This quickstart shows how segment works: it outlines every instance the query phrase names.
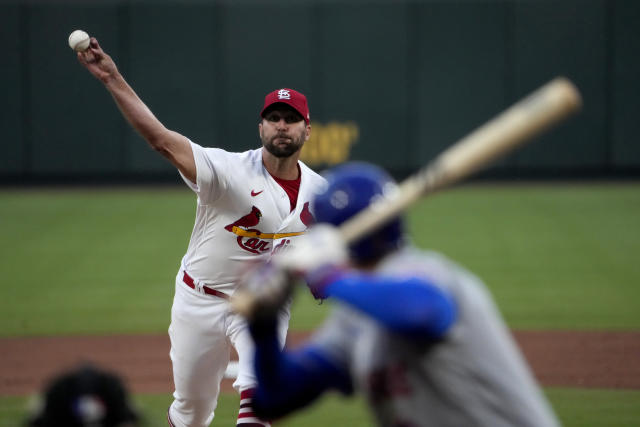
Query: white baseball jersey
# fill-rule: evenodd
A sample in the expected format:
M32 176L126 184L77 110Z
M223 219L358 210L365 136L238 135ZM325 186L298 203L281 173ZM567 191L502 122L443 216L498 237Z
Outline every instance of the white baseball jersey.
M296 207L291 213L288 195L263 166L261 149L235 153L191 143L197 171L197 182L193 183L183 176L184 181L197 195L197 208L195 222L190 241L176 278L176 287L169 330L175 392L169 415L174 426L207 427L214 417L221 381L230 358L231 345L236 349L238 356L238 372L234 387L239 391L255 386L256 380L253 371L253 344L243 317L230 311L228 301L218 296L205 294L203 286L231 295L235 289L235 282L243 261L257 257L267 257L273 252L288 245L304 232L314 219L308 207L312 197L326 185L325 180L299 161L301 178ZM287 309L281 315L278 330L282 344L286 335L289 314ZM197 289L192 289L183 282L183 271L188 273Z
M275 250L288 245L298 236L302 235L314 219L308 207L312 197L326 185L322 177L299 161L301 179L296 208L291 213L289 198L285 191L271 176L263 165L261 148L240 153L233 153L215 148L206 148L191 142L197 170L197 184L193 183L183 176L186 183L198 196L195 223L187 251L182 261L182 267L195 279L212 288L229 294L233 292L239 268L248 259L267 256Z
M559 425L557 420L535 381L483 283L475 277L439 254L409 249L404 249L385 260L378 271L400 277L405 275L425 278L452 296L457 306L459 316L442 341L425 346L395 335L371 318L345 305L338 305L323 327L313 338L314 343L321 347L332 361L350 373L355 388L365 395L380 424L384 426L520 426L542 427Z

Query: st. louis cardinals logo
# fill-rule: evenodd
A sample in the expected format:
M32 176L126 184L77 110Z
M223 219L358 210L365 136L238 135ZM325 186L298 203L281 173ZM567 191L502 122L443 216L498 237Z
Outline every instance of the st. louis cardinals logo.
M290 99L291 97L290 91L286 89L280 89L278 92L277 97L278 95L278 99Z
M261 231L253 227L257 226L262 216L261 212L257 207L253 206L251 212L250 212L234 222L224 227L228 231L238 235L237 241L240 247L243 249L256 254L262 253L270 250L269 242L261 239L256 236L263 235ZM255 237L250 237L246 234L251 232ZM246 241L244 237L248 237Z
M275 240L301 235L306 231L283 233L264 233L257 228L263 215L261 211L253 205L251 211L232 223L224 227L224 229L238 236L237 241L238 245L243 249L254 254L259 254L267 252L271 250L271 243ZM301 222L307 227L314 223L314 218L309 209L309 202L305 202L300 217ZM280 249L290 243L289 239L285 239L279 244Z

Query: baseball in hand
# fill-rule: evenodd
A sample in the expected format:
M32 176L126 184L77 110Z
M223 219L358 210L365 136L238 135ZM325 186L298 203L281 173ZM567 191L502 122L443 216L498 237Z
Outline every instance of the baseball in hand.
M81 52L86 50L89 46L90 42L90 38L88 34L84 31L80 30L74 30L70 35L68 41L69 45L74 51Z

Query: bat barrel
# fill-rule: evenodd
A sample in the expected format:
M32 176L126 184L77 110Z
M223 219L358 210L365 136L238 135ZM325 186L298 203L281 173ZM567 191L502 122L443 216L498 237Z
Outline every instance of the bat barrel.
M351 243L399 215L420 198L461 180L533 138L580 109L582 102L579 92L572 82L562 76L554 79L460 140L415 174L400 184L397 191L371 204L371 206L341 225L340 231L346 243Z

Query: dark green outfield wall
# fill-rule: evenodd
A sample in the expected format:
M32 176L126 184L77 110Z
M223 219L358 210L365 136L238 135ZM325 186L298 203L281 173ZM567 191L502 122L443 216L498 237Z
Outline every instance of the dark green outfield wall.
M585 105L582 114L490 169L491 176L529 176L640 175L640 119L640 2L635 0L491 1L126 1L86 1L0 1L1 84L4 101L1 106L2 152L0 159L0 182L34 181L39 179L88 177L101 178L147 177L177 179L171 166L151 150L125 123L107 92L77 62L67 44L68 33L79 27L94 35L117 62L125 77L165 125L204 145L241 151L258 145L257 118L265 92L282 87L294 87L308 94L314 132L304 158L318 168L350 158L376 162L401 175L416 169L455 140L556 75L565 75L574 81L583 93Z

